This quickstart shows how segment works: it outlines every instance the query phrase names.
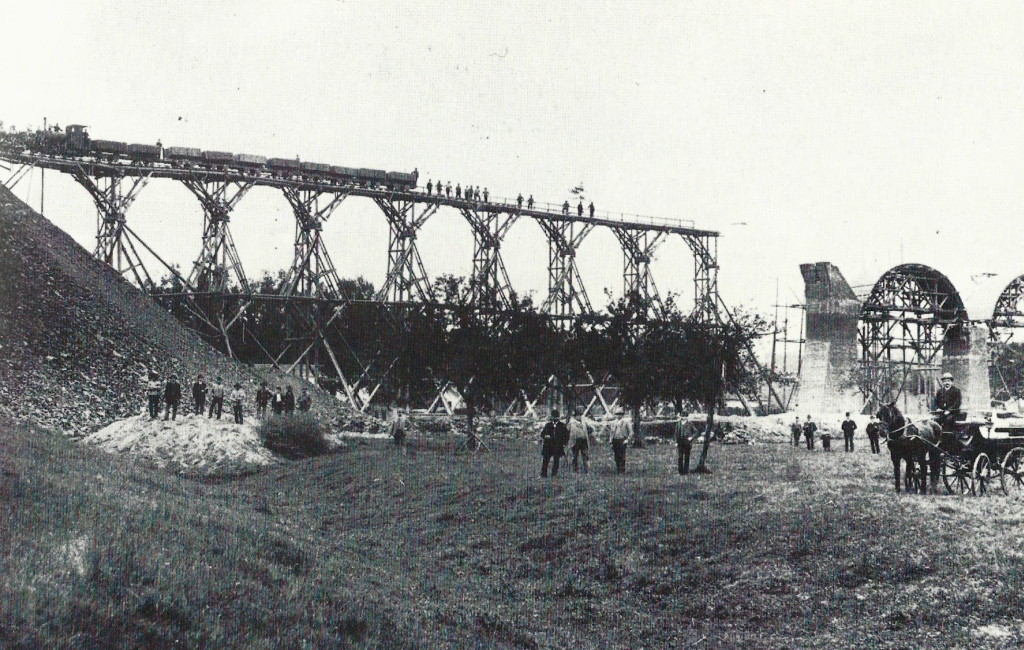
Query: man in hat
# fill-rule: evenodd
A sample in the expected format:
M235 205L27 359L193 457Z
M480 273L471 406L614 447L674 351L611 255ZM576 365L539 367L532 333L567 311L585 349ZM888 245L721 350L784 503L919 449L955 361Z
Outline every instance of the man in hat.
M256 412L256 417L261 418L266 417L267 409L271 399L271 393L268 388L265 380L262 380L255 394Z
M181 399L181 386L177 379L176 374L172 373L165 385L164 390L165 412L165 422L169 418L176 421L176 415Z
M221 377L216 377L215 381L210 390L210 397L211 397L208 415L208 418L212 418L215 411L217 419L220 420L223 408L225 392L225 388Z
M240 382L236 382L234 388L229 395L229 400L231 404L234 417L235 423L240 425L243 424L243 406L245 398L245 393Z
M802 426L800 421L799 416L796 416L793 423L790 425L791 433L793 440L793 444L795 447L799 447L802 434Z
M807 415L806 421L803 425L803 432L808 450L814 450L814 435L817 430L817 425L813 421L811 415Z
M609 436L613 454L617 474L624 474L626 466L626 443L633 433L631 422L629 416L624 414L622 418L612 423L609 427Z
M288 386L283 397L284 414L291 415L294 413L295 405L295 396L292 387Z
M194 413L200 416L204 414L208 388L203 374L199 374L194 382L192 386L192 393L194 401Z
M545 425L541 433L542 443L542 464L541 477L547 477L550 463L552 477L556 477L559 467L560 459L564 454L564 441L568 436L565 424L560 421L559 413L556 409L552 409L549 420Z
M593 434L593 427L583 419L583 409L577 406L574 411L574 417L570 420L568 427L572 443L572 468L574 473L578 473L579 469L579 459L582 455L582 465L584 474L589 473L589 457L590 439Z
M151 419L155 419L158 417L160 400L161 399L162 389L158 374L154 371L150 371L148 375L148 380L146 383L146 390L149 414Z
M690 456L692 448L693 441L698 434L697 426L693 422L688 419L688 414L683 410L678 419L676 425L676 435L678 463L678 474L684 475L689 473Z
M851 419L849 411L846 414L846 419L842 422L841 427L844 438L844 450L847 452L854 452L854 433L857 428L856 422Z
M874 455L880 453L879 437L880 433L880 426L876 416L872 414L865 431L868 437L871 448L871 451Z
M962 397L961 390L954 385L954 377L950 372L944 372L940 378L941 387L935 396L932 409L943 431L948 432L953 431L955 422L961 413Z

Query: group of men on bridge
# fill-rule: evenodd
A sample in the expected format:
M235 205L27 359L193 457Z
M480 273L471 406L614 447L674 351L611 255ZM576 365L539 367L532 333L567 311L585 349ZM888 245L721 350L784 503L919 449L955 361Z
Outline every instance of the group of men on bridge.
M454 198L478 202L489 203L489 192L486 187L481 192L480 188L469 185L463 190L461 184L456 184L454 188ZM427 196L433 196L435 188L437 197L445 196L450 199L453 194L453 188L451 182L443 183L439 181L436 185L429 179L425 187ZM526 201L527 210L533 210L536 203L531 193ZM567 199L562 205L562 214L568 216L570 209L570 205ZM584 206L581 199L577 207L577 216L582 217L584 213ZM519 210L523 208L524 198L520 192L516 199ZM590 219L595 216L595 208L593 202L590 202L588 207Z

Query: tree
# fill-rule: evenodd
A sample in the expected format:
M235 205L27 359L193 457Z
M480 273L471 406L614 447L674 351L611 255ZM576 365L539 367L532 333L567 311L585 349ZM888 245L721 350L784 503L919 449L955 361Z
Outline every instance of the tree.
M640 414L643 406L657 396L660 366L654 352L654 344L661 326L660 321L648 318L652 307L636 292L631 292L607 306L609 318L605 325L604 332L606 337L607 357L610 371L621 383L620 398L632 414L635 447L643 447L640 431Z

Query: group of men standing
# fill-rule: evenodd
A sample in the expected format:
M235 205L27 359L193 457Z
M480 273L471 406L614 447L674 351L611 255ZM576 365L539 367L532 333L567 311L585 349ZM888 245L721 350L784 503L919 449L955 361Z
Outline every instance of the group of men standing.
M806 415L806 421L802 423L798 416L790 426L794 446L800 446L802 436L807 449L812 451L815 447L815 435L818 431L818 426L813 420L811 415ZM847 412L840 426L844 440L844 451L849 452L854 452L854 434L858 427L857 423L851 418L851 413ZM871 452L875 454L880 453L879 437L880 433L880 425L873 415L865 430L871 448ZM831 451L831 433L826 429L821 432L820 436L823 450L827 452Z
M550 418L541 431L542 457L541 477L547 477L550 468L552 477L557 476L561 458L567 456L566 447L572 451L572 468L574 473L580 471L581 459L583 474L589 473L590 448L596 443L595 427L582 417L582 409L577 408L567 422L562 421L558 410L552 409ZM607 441L611 447L617 474L624 474L626 470L626 442L635 435L631 421L626 416L607 423ZM693 439L698 435L698 428L694 423L687 420L684 413L677 422L675 434L678 450L678 470L680 474L688 474Z
M194 404L193 413L202 416L205 412L208 419L216 418L220 421L226 398L231 407L235 424L243 424L244 405L246 394L240 382L235 382L231 391L219 375L211 385L206 382L204 375L199 374L192 385L192 395ZM182 396L182 389L176 374L171 373L166 382L161 382L158 374L151 370L146 383L146 390L149 414L151 419L158 419L161 401L165 406L164 420L175 420ZM295 396L290 385L283 394L279 386L275 393L271 393L264 380L256 393L256 411L258 417L265 417L268 405L272 404L275 415L293 414L296 404ZM297 403L300 411L309 411L312 404L312 398L304 387Z

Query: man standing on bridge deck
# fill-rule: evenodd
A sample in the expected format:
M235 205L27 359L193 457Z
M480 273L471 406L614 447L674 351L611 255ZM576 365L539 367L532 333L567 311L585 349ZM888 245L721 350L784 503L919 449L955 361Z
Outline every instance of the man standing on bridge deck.
M451 198L452 192L452 187L449 180L446 185L445 190L447 198Z
M535 203L531 193L527 201L527 206L529 210L533 210Z
M962 396L960 389L953 385L954 379L951 373L947 372L942 375L940 380L942 388L936 393L933 403L933 410L940 425L944 432L952 432L956 421L961 414Z
M580 217L582 217L584 211L584 207L581 199L578 204L578 209L577 209L579 218Z
M594 217L595 212L595 208L593 202L590 202L589 207L589 215L592 220Z
M181 387L176 375L172 373L169 378L164 388L165 414L165 421L167 421L169 416L171 420L176 420L176 415L181 399Z
M432 195L432 191L433 187L432 182L429 178L427 183L426 186L427 195L430 196Z
M517 200L518 208L521 209L523 205L523 197L521 193L519 193L517 197Z
M455 188L455 198L457 199L461 199L461 185L457 184Z
M192 386L192 394L194 401L194 414L201 416L205 413L205 407L208 388L204 376L200 373Z
M562 214L568 216L569 212L569 203L567 200L563 203L562 210Z
M474 188L474 200L478 202L481 200L481 195L479 187L475 187L477 188Z
M850 413L846 412L846 419L842 422L841 427L844 437L844 448L846 452L854 452L854 433L857 428L857 424L850 417Z
M488 189L485 187L483 191L483 201L488 204L489 194Z

